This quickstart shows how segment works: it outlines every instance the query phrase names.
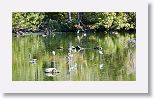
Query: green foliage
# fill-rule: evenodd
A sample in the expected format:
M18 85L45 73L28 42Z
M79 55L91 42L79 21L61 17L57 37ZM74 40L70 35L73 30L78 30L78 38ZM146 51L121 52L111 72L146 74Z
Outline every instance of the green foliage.
M47 12L43 13L37 12L15 12L12 15L12 19L13 21L12 25L13 29L23 29L34 30L32 31L39 29L41 25L43 30L45 28L46 28L51 31L55 30L58 32L76 31L76 29L73 25L78 24L77 17L77 13L75 12L71 12L71 20L69 19L70 17L68 13L69 12ZM83 12L81 13L80 11L80 18L81 22L85 25L85 28L89 30L102 30L100 31L109 30L135 30L136 28L136 13L134 12Z
M99 28L107 30L121 30L119 29L125 30L134 29L135 31L136 27L136 13L132 12L127 13L123 12L106 12L102 13L98 13L97 12L95 21L96 23L92 25L93 28L91 29L97 29Z
M37 30L40 25L41 24L44 17L44 13L32 12L13 12L12 17L12 27L15 29L24 29L33 30Z

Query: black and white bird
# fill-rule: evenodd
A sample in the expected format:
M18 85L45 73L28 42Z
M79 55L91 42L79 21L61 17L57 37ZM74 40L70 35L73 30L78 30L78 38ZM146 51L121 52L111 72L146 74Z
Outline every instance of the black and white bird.
M46 68L44 71L45 75L48 76L55 76L60 73L56 68Z

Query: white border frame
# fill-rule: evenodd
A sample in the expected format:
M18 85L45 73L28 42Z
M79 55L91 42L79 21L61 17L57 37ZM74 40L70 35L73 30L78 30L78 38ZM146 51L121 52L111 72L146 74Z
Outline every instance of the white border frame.
M0 10L0 46L1 44L0 53L0 91L4 93L148 93L148 7L147 3L143 2L144 1L128 0L114 0L116 1L110 0L105 1L103 0L96 0L90 1L84 0L79 0L76 2L72 0L55 0L57 1L49 0L15 0L10 1L8 0L3 0L0 4L1 9ZM136 81L12 81L12 25L12 12L19 12L17 11L22 12L64 12L62 11L69 12L67 11L74 12L80 11L83 12L136 12L137 16L136 17L137 27L136 33L137 37L136 56Z

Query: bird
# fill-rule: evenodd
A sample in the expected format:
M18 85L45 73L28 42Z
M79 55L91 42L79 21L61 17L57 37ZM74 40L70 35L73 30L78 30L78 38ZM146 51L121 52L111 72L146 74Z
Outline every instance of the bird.
M48 76L55 76L60 73L56 68L46 68L44 71L45 75Z
M47 73L61 73L55 68L46 68L44 72Z

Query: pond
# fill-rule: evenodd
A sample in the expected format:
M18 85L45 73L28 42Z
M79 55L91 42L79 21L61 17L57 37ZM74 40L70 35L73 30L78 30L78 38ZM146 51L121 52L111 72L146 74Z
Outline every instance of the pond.
M135 33L123 33L125 32L112 34L113 33L86 33L88 34L80 33L62 33L53 33L50 35L40 35L36 34L28 35L17 37L12 36L12 80L15 81L132 81L136 80L136 60Z

